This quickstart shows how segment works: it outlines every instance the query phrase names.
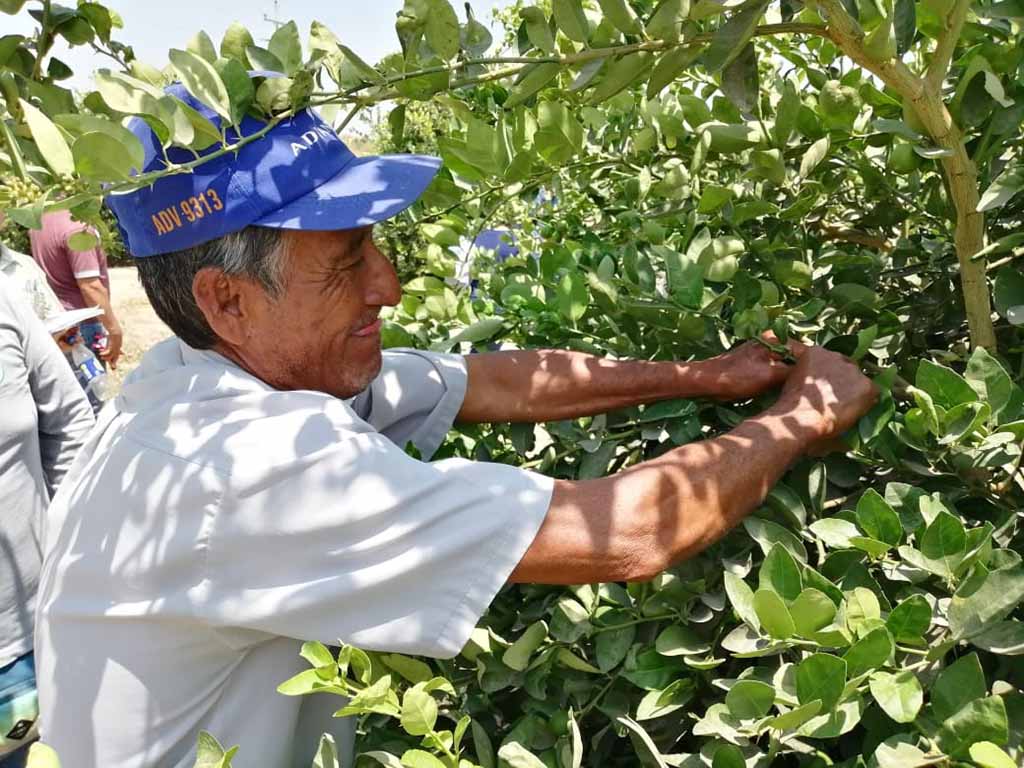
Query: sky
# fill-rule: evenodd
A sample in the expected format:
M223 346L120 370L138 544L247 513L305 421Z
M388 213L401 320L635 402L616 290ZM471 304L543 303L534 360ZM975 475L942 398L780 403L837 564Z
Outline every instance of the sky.
M228 2L220 0L108 0L104 4L118 12L124 20L124 29L115 31L114 38L132 46L140 59L159 68L167 64L167 51L171 48L184 48L189 39L200 29L205 30L218 46L225 29L232 21L238 21L250 29L258 44L264 44L275 29L270 19L295 20L305 41L312 20L317 20L327 25L339 39L366 60L374 62L399 48L394 26L395 17L403 4L402 0L278 0L255 0ZM112 61L93 53L87 45L68 50L66 46L58 46L53 52L77 73L70 86L80 89L88 89L88 79L82 75L112 65ZM23 11L13 18L3 16L3 34L32 32L34 21ZM492 9L504 5L504 0L470 0L477 20L490 25ZM462 0L453 1L461 21L466 20Z

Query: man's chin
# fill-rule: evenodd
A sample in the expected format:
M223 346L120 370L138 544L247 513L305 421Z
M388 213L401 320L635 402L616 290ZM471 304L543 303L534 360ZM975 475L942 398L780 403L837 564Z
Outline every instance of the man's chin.
M351 398L367 389L380 373L382 366L382 350L378 347L371 359L362 361L357 372L350 368L342 368L338 373L337 381L333 383L328 393L343 399Z

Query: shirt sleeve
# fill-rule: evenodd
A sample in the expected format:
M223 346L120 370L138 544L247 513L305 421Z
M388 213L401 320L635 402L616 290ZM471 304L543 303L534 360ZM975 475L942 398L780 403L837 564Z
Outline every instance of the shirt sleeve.
M99 246L85 250L79 251L72 249L68 243L70 237L80 231L87 231L95 235L94 231L88 228L82 227L77 229L73 229L68 232L63 243L67 253L68 262L75 279L87 279L102 276L102 266L106 260L105 254Z
M85 395L65 357L48 333L42 322L27 306L12 298L11 307L23 330L29 383L38 414L38 428L43 469L51 497L66 473L94 423L94 416Z
M431 463L414 460L381 434L355 434L287 468L275 467L272 472L223 497L209 538L208 577L201 587L200 612L213 626L330 643L347 642L366 649L451 658L464 646L479 619L529 547L548 510L553 480L511 466L452 459Z
M411 441L425 459L432 456L452 427L465 398L467 379L465 360L459 355L428 353L410 349L393 349L384 352L381 372L366 391L355 397L350 405L359 416L402 449Z

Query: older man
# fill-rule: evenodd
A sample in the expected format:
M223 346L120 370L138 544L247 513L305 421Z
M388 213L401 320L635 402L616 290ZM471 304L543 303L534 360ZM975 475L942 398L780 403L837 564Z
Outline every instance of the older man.
M178 335L150 351L101 420L79 462L51 507L38 634L44 738L60 751L67 767L190 766L197 730L206 728L263 767L308 763L324 730L351 748L352 723L329 717L337 705L327 697L285 698L274 687L303 667L298 650L304 639L444 657L457 653L496 592L508 581L567 584L645 579L712 544L762 501L777 479L810 445L845 431L874 401L873 387L848 360L825 350L792 345L799 362L790 369L756 345L697 363L613 362L566 351L527 351L463 356L381 350L379 312L401 298L395 270L373 242L372 225L410 206L433 178L439 161L413 156L356 158L315 114L303 111L234 153L110 202L156 312ZM454 422L532 422L571 418L671 397L747 398L781 384L778 404L724 436L674 450L612 477L584 482L557 481L509 466L455 459L428 461ZM145 144L149 170L160 167L162 154L148 127L137 121L132 128ZM172 91L213 120L214 114L177 87ZM402 451L411 440L425 460ZM247 119L245 136L262 127Z

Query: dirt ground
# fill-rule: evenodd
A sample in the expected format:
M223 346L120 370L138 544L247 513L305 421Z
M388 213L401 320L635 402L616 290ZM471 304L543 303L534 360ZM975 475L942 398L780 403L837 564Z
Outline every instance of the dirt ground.
M112 267L109 272L113 305L125 333L123 352L116 371L111 372L118 389L125 376L137 366L142 355L157 342L171 335L171 332L155 314L138 280L134 267Z

